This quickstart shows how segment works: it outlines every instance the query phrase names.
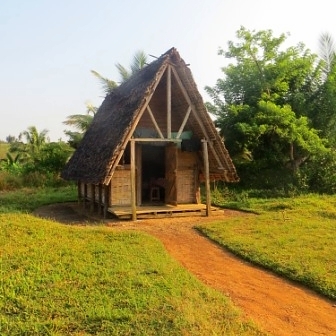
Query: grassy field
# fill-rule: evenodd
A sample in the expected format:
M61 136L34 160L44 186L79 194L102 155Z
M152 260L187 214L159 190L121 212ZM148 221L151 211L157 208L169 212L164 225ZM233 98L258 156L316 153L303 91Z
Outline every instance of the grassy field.
M76 196L75 188L56 189L0 193L0 335L185 335L263 335L251 323L243 322L237 310L226 297L217 292L206 287L184 269L167 254L159 241L148 235L132 232L117 233L102 225L76 227L63 225L57 222L36 218L30 214L33 209L43 204L74 200Z
M218 222L197 228L203 233L224 247L230 250L235 254L293 280L297 281L332 299L336 299L336 246L335 242L336 222L336 196L308 195L299 197L283 199L246 199L242 206L247 210L252 210L254 214L238 218L230 218L223 222Z

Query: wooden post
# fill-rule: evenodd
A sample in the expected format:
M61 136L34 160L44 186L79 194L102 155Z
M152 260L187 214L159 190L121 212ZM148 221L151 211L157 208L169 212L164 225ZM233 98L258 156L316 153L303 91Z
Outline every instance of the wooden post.
M82 199L81 190L81 183L78 179L77 184L77 192L78 204L80 204L83 198Z
M130 153L131 173L131 200L132 216L132 220L135 221L136 221L137 218L136 213L136 178L135 159L135 141L136 140L132 139L130 141Z
M202 140L203 146L203 150L204 170L205 179L206 199L206 216L211 216L211 192L210 188L209 169L209 164L208 153L207 142L206 140Z
M84 210L86 207L87 193L87 185L88 184L84 183L84 190L83 205Z
M167 138L170 139L171 137L171 67L172 66L168 65L167 70Z
M91 184L91 194L90 199L91 197L90 202L90 212L92 213L94 212L95 200L95 185L93 184Z
M99 183L98 190L98 215L101 215L102 213L102 185L103 184Z
M107 216L107 214L109 203L109 192L110 188L108 187L111 185L104 185L103 189L104 195L104 211L103 209L104 215L104 220Z

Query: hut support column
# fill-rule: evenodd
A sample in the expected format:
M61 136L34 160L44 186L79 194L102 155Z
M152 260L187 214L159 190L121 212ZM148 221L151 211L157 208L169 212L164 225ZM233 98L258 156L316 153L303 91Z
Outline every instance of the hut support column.
M135 159L135 141L136 140L132 139L130 141L130 153L131 173L131 200L132 216L132 220L135 221L136 221L137 218L136 213L136 178Z
M92 213L94 212L95 202L95 185L93 184L91 184L91 189L90 204L90 212Z
M83 198L81 194L81 182L79 181L77 181L77 194L78 204L80 204L81 203Z
M207 146L207 142L206 140L202 140L203 148L204 168L205 181L206 197L206 216L211 216L211 193L210 186L209 169L208 150Z
M104 219L107 217L107 213L109 204L109 185L104 185L103 189L104 195L104 207L103 211Z
M84 210L86 207L86 201L88 196L87 193L88 192L87 188L87 184L85 182L84 186L84 190L83 205Z
M101 215L102 213L102 197L103 199L102 194L102 184L99 184L98 189L98 215Z

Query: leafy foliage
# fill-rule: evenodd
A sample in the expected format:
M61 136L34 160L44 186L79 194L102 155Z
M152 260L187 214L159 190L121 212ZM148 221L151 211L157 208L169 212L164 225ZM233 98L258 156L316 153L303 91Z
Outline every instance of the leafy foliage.
M224 77L217 80L215 87L205 87L212 99L212 103L207 103L208 110L216 117L216 124L224 138L228 149L235 163L243 170L251 166L258 167L259 171L254 171L260 179L266 170L272 169L274 173L274 180L279 172L286 168L295 179L301 177L299 170L314 163L316 158L327 154L331 146L330 127L336 121L333 102L335 98L336 83L332 75L333 66L323 83L324 66L322 62L301 43L286 49L282 48L287 36L283 34L275 38L270 30L255 32L241 27L237 32L238 43L229 40L227 52L220 48L219 54L233 61L227 66L222 69ZM317 116L317 109L322 107L324 112ZM324 117L329 114L328 118Z
M0 173L0 189L10 189L22 186L43 186L48 185L61 184L60 173L68 159L73 151L69 145L63 142L49 142L47 135L48 131L46 130L39 132L34 125L22 132L17 140L9 145L9 149L4 159L0 160ZM19 140L24 139L24 141Z

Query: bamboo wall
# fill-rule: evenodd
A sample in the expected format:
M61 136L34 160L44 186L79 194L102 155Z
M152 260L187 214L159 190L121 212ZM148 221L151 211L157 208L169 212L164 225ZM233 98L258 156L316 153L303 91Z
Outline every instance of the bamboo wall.
M107 193L102 185L96 185L80 183L78 187L79 198L86 201L103 206L123 205L127 206L131 206L131 190L130 165L126 165L122 166L118 166L113 175L110 186L107 186ZM200 203L200 193L199 170L196 153L192 152L184 152L179 149L178 152L178 163L176 175L177 203L181 204L196 203Z

